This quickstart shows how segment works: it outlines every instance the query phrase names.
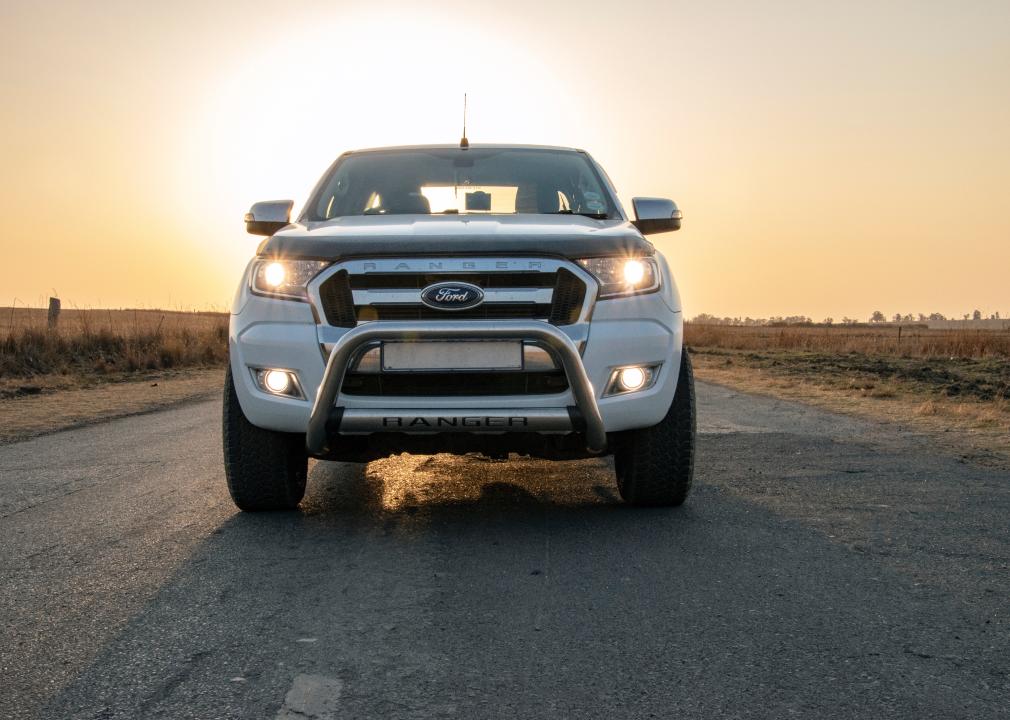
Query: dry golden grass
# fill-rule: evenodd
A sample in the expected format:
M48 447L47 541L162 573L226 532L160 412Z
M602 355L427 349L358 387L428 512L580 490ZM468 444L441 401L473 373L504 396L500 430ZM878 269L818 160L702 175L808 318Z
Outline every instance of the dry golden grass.
M201 366L209 367L222 365L227 355L227 337L228 315L223 313L140 310L63 310L55 330L48 327L46 310L29 308L0 308L0 375L6 387L17 381L50 378L46 385L61 384L52 380L53 376L63 376L72 384L74 378L96 379L106 375L121 378L125 374Z

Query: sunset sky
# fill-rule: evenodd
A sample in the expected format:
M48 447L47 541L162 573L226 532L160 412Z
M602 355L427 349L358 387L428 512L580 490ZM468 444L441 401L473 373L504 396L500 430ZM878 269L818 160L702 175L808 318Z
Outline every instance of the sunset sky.
M55 291L67 304L88 307L226 308L241 270L259 241L243 231L242 214L257 199L305 198L317 178L339 152L359 147L458 140L463 91L470 93L470 141L557 144L586 148L608 169L628 210L632 195L672 196L684 210L684 230L657 238L677 274L687 314L867 317L870 312L1010 312L1010 1L690 2L631 0L618 4L560 1L366 3L316 2L85 2L4 0L0 14L0 208L6 221L0 304L38 304Z

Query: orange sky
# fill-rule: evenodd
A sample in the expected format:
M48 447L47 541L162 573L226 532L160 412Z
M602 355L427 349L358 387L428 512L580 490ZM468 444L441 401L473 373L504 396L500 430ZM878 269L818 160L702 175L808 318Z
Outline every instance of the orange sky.
M33 2L6 0L0 13L0 207L6 220L0 302L38 304L55 290L68 305L227 308L238 274L258 242L243 232L242 213L255 200L290 197L301 203L322 170L345 148L458 139L462 91L471 94L470 135L473 142L528 142L586 147L608 170L628 207L633 195L673 196L685 212L684 230L657 239L675 268L688 314L865 317L871 313L1010 311L1010 2L630 2L384 3L381 10L340 2L237 3Z

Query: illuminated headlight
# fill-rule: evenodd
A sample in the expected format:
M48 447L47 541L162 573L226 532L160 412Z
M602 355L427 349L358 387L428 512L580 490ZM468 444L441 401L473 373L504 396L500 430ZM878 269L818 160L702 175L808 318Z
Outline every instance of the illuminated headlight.
M306 285L329 263L322 261L286 260L266 259L258 261L254 266L251 278L252 289L254 293L295 299L307 299Z
M289 370L266 368L250 368L256 383L260 390L273 395L301 399L305 399L296 373Z
M612 372L604 396L610 396L637 392L653 387L659 375L660 365L638 365L615 368Z
M599 298L603 298L654 292L659 286L659 274L655 259L647 257L602 257L579 259L579 264L596 277L600 284Z

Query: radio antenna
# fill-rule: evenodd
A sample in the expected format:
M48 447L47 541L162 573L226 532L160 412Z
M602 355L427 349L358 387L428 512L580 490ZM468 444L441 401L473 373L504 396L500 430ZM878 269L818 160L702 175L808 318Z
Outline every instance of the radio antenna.
M460 143L460 149L469 149L469 142L466 135L467 106L467 94L464 93L463 123L463 131Z

